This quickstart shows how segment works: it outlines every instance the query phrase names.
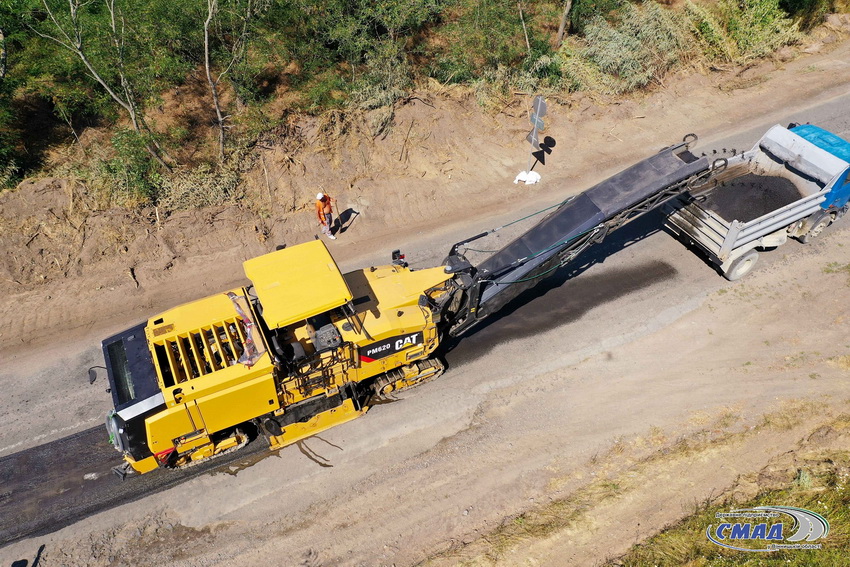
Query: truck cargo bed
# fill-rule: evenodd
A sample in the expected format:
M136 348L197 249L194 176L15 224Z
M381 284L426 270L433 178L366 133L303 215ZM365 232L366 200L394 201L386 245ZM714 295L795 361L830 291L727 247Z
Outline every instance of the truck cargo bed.
M689 240L707 251L711 260L725 270L735 258L755 247L769 247L781 244L787 236L785 230L796 222L819 210L827 192L827 184L835 174L830 158L821 150L778 126L771 129L752 150L729 159L727 170L719 174L707 185L673 202L665 209L669 215L666 223L676 233L686 235Z
M749 173L727 182L722 183L708 193L705 200L702 204L703 208L713 212L720 217L729 220L737 220L746 223L781 208L798 200L803 197L799 189L791 180L781 177L761 175L754 173Z

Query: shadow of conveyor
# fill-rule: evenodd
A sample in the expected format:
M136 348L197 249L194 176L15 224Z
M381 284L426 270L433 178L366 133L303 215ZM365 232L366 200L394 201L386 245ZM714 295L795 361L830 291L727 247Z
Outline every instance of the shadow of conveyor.
M610 269L600 274L589 274L581 278L577 277L596 265L605 262L610 256L663 230L664 213L656 209L613 232L600 243L588 248L569 264L558 269L548 277L542 277L537 285L521 294L496 313L485 319L461 337L444 340L440 354L449 365L465 363L488 353L501 342L533 336L579 319L594 308L644 288L675 277L677 272L670 264L661 260L653 260L637 266Z

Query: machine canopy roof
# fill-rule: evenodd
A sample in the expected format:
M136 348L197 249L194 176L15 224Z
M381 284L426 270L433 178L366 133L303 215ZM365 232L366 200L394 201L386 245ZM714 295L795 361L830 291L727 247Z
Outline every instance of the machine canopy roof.
M251 280L262 307L262 315L269 328L280 328L322 313L345 304L353 297L337 265L322 241L316 240L267 254L245 261L243 265L246 274Z

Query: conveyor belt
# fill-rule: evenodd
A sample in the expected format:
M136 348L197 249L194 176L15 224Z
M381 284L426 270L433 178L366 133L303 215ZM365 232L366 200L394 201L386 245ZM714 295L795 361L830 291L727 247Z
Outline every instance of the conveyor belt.
M586 247L603 239L606 234L687 190L687 182L710 171L709 159L696 157L688 151L686 142L667 148L613 176L565 202L536 225L477 266L474 277L475 281L469 293L469 311L465 320L452 331L453 336L459 334L487 315L496 311L523 291L533 286L539 278L558 265L567 263Z

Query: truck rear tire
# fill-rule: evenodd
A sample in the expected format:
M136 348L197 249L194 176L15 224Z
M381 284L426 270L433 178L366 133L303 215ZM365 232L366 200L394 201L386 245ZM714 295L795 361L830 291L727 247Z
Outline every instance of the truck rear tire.
M826 228L833 222L834 218L832 215L828 215L814 225L807 233L799 237L799 241L803 243L809 243L813 239L819 236L825 228Z
M750 250L732 262L729 268L723 274L726 279L730 281L735 281L742 278L752 271L758 260L759 254L754 250Z

